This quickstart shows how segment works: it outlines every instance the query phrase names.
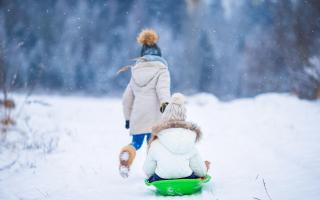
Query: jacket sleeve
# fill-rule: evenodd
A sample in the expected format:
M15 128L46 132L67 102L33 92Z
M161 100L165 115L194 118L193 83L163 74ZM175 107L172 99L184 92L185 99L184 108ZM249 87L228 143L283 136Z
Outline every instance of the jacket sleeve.
M152 146L151 146L147 154L147 156L143 166L143 169L146 174L148 178L154 174L155 172L155 171L157 164L155 158L154 160L153 150Z
M197 176L202 177L206 176L207 172L207 170L205 164L197 150L194 151L196 151L194 155L193 156L192 158L191 156L190 163L190 167Z
M157 96L158 96L160 103L167 102L169 102L170 98L170 77L169 70L167 69L160 72L160 75L159 75L156 87Z
M127 87L123 95L122 102L123 108L123 112L125 119L126 120L130 120L130 117L131 113L134 100L134 94L131 87L131 82L130 82Z

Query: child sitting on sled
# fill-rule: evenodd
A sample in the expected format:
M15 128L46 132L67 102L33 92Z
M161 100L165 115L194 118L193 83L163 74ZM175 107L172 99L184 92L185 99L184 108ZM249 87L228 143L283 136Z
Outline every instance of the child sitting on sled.
M131 143L122 148L119 158L120 162L119 170L122 177L128 177L129 170L131 165L134 160L136 154L136 150L140 149L145 139L148 141L151 136L151 129L154 124L158 123L161 118L161 112L163 112L170 98L170 76L166 61L162 58L160 49L157 45L158 36L154 30L146 29L140 33L137 39L141 45L142 43L141 56L136 63L131 69L131 79L123 95L123 110L125 118L125 127L130 130L130 134L132 137Z
M161 123L153 127L152 132L152 137L149 143L147 157L144 164L144 170L148 178L149 182L168 179L191 178L198 178L206 176L210 163L202 160L195 146L196 142L200 139L202 133L200 129L196 124L186 121L185 97L181 94L178 93L173 95L163 114Z

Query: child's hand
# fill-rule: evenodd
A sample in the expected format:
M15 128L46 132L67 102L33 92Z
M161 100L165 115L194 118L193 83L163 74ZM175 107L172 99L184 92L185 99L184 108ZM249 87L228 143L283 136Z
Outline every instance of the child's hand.
M127 120L125 122L125 128L128 129L130 128L130 122L131 121Z
M206 160L205 162L204 160L207 170L207 172L210 168L211 163L210 162Z

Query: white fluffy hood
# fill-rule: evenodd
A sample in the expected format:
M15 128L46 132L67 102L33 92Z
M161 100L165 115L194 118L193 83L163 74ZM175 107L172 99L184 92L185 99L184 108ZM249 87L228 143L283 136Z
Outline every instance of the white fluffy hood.
M138 62L132 69L132 78L135 84L140 87L144 87L153 80L162 69L167 69L167 66L162 63L163 62L157 61L149 61L145 62Z
M179 128L173 128L169 129L165 129L158 133L158 139L160 144L161 144L167 149L174 154L185 154L191 151L195 146L195 145L197 134L193 131L187 129Z

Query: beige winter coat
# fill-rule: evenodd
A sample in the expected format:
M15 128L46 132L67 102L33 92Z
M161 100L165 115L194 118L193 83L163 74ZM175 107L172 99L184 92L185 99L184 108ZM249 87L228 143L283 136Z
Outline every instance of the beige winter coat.
M159 122L161 116L160 109L160 104L164 102L168 102L170 98L170 77L168 67L159 61L149 61L145 62L139 62L132 68L131 73L131 79L123 95L123 112L126 120L130 120L130 134L135 135L133 134L151 133L152 126Z

